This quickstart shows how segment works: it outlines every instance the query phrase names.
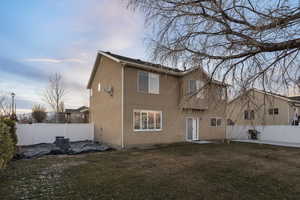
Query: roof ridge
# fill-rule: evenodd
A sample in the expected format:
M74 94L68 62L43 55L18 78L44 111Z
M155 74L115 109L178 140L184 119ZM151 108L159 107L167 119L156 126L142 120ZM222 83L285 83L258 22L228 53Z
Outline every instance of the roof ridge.
M176 68L164 65L157 63L152 62L143 60L142 59L130 57L117 54L107 51L99 51L101 52L109 55L117 59L126 61L126 62L130 61L128 62L136 62L137 64L141 64L153 66L160 67L168 69L179 72L185 72L185 71L178 68Z

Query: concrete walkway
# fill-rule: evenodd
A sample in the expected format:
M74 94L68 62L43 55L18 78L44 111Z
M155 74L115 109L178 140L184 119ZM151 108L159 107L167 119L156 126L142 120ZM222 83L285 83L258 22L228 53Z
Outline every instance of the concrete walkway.
M282 142L273 141L259 140L250 140L244 139L246 140L233 140L231 141L241 142L250 143L265 144L278 146L293 147L300 148L300 143L296 143Z
M199 144L205 144L214 143L211 141L199 140L197 141L190 141L188 142Z

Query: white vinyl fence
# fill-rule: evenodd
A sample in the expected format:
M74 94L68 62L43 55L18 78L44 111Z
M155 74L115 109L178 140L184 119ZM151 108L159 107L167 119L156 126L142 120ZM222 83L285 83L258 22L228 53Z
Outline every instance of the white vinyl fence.
M229 139L237 139L241 140L245 139L249 139L248 132L249 129L254 129L260 132L258 139L261 140L277 142L279 142L300 143L300 126L284 126L276 125L278 126L273 125L275 126L254 126L256 127L250 126L228 126L226 130L228 140Z
M58 124L42 123L40 124L17 124L17 131L16 131L18 138L18 145L29 145L41 143L53 143L56 136L63 136L70 139L70 141L90 140L94 140L94 126L92 123L88 124Z

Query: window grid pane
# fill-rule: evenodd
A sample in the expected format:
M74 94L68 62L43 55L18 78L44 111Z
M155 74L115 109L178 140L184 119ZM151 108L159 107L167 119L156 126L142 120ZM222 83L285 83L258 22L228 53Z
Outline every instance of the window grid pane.
M248 110L244 111L244 119L247 120L248 120L249 116L248 118L248 111L246 111Z
M149 93L154 94L159 94L159 75L157 74L149 73Z
M154 129L155 128L155 124L153 123L155 123L154 118L154 112L149 112L148 115L148 128L150 129Z
M196 80L189 80L188 83L188 94L194 94L195 93L197 89Z
M252 120L256 119L255 118L254 110L251 110L250 115L250 119Z
M211 126L216 126L216 118L211 118Z
M148 131L157 130L161 130L162 125L162 121L161 118L162 112L160 111L141 111L135 110L133 113L133 118L134 122L133 127L134 125L134 130L146 130L144 131L150 130Z
M148 93L149 89L149 85L148 74L149 73L141 71L137 74L139 74L139 80L138 91L140 92L144 92Z
M156 122L156 129L161 129L161 112L156 112L156 118L155 116L156 120L155 118Z
M147 112L142 112L142 129L147 129L148 127Z
M222 120L221 119L217 119L217 126L221 126Z
M140 117L140 112L134 112L134 129L140 129L141 126L139 125L141 125L140 120L141 122Z

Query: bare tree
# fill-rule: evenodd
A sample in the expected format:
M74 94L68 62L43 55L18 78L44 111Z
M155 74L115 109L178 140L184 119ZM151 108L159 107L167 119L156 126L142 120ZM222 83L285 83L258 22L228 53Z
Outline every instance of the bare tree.
M47 87L44 92L43 97L44 101L53 109L53 111L57 113L65 111L64 110L64 106L63 100L66 94L66 91L62 76L58 73L55 73L55 74L49 77L49 82Z
M298 1L292 0L279 0L275 1L265 0L129 0L129 7L140 10L145 13L147 25L153 27L153 36L149 41L152 58L161 62L171 64L174 66L184 65L182 66L193 67L197 66L205 68L213 78L228 82L244 90L251 87L258 87L264 90L282 90L296 84L300 76L299 58L300 38L300 5Z
M11 112L11 102L9 102L9 100L8 96L4 94L0 94L0 117L7 116L9 116Z

